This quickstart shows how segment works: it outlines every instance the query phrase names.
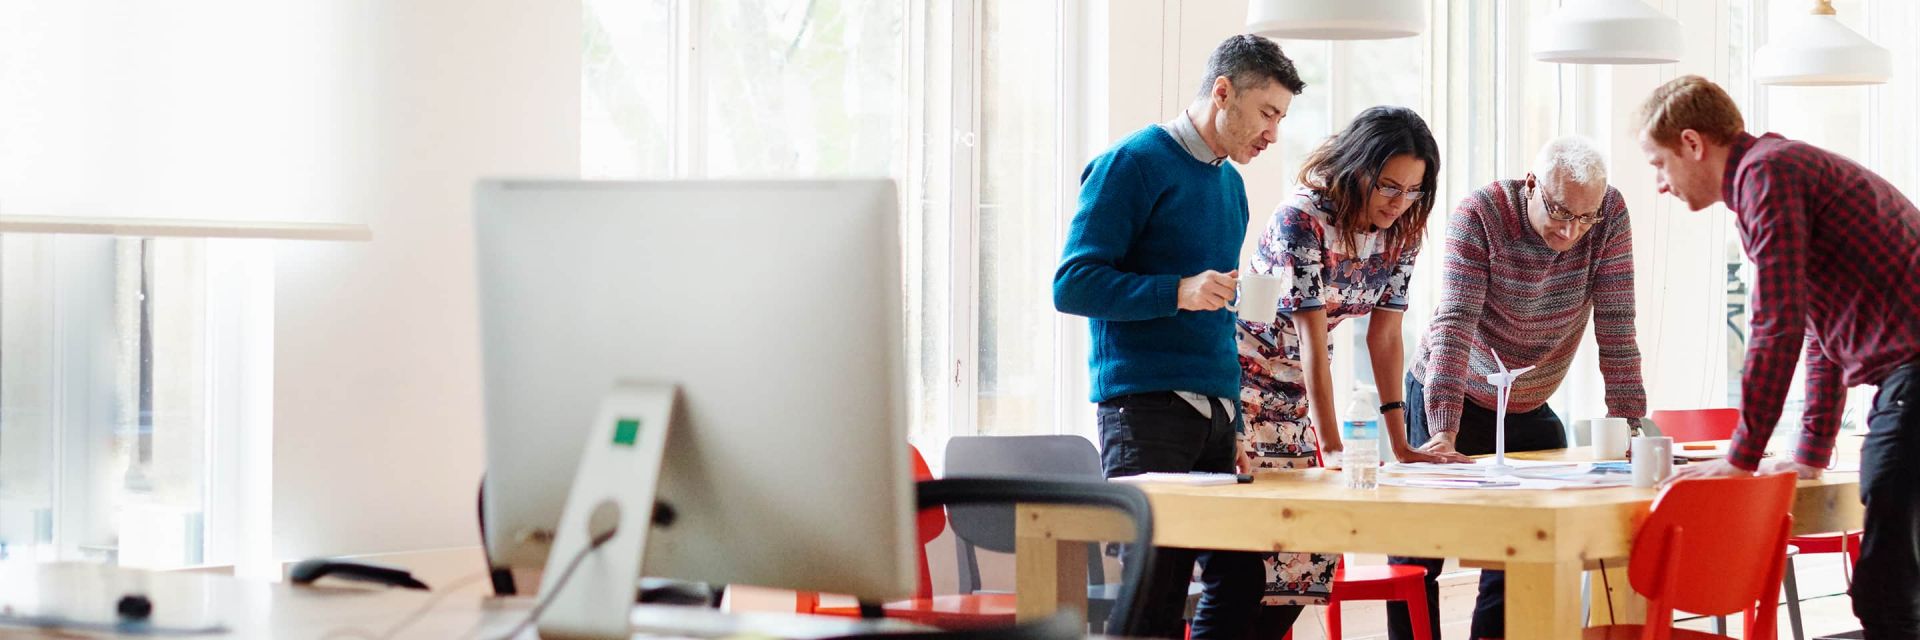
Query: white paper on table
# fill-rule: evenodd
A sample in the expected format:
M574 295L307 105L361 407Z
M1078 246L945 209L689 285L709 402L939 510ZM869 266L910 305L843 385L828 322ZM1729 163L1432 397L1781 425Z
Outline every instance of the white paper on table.
M1155 472L1110 478L1109 481L1133 484L1175 484L1199 486L1235 484L1237 480L1236 475L1231 473L1174 473Z
M1628 486L1632 483L1630 476L1617 479L1609 478L1597 478L1593 481L1537 478L1525 478L1514 476L1505 476L1496 478L1429 477L1403 475L1399 476L1383 476L1379 483L1386 486L1429 488L1494 490L1574 490Z
M1491 459L1476 459L1471 463L1434 463L1430 462L1394 463L1387 466L1385 472L1389 474L1411 473L1430 474L1469 477L1485 477L1493 463ZM1514 469L1534 471L1560 469L1571 471L1581 468L1581 464L1576 462L1524 460L1508 459L1507 464Z

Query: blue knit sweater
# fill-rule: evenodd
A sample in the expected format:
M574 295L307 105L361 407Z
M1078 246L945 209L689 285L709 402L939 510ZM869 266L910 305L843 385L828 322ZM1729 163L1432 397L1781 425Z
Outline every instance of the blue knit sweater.
M1054 303L1060 312L1088 317L1091 333L1091 399L1096 402L1127 394L1175 390L1233 399L1239 397L1240 376L1232 313L1226 310L1200 312L1177 309L1177 281L1210 269L1224 273L1235 270L1249 217L1244 182L1229 162L1216 166L1197 160L1161 127L1149 125L1092 160L1084 171L1078 205L1054 281Z

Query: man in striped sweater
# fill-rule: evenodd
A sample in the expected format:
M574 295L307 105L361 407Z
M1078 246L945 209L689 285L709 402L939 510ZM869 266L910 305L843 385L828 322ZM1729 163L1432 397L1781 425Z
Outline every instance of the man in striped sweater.
M1508 368L1537 367L1513 383L1506 426L1508 452L1563 448L1567 445L1563 423L1545 403L1564 380L1592 316L1609 415L1637 420L1645 416L1646 402L1636 341L1631 227L1622 195L1606 183L1605 161L1589 140L1566 136L1548 143L1539 154L1535 171L1523 179L1497 181L1468 196L1451 216L1446 233L1442 294L1428 334L1423 339L1406 382L1408 442L1424 442L1423 450L1478 455L1494 452L1496 392L1485 376L1498 371L1493 352ZM1504 571L1483 570L1471 631L1472 638L1504 638ZM1394 564L1425 565L1431 637L1439 638L1437 577L1442 559L1392 558ZM1390 637L1401 640L1413 637L1404 603L1389 607Z

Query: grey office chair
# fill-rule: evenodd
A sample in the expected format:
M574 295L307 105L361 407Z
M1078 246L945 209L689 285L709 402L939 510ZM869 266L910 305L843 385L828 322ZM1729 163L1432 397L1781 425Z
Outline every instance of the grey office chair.
M917 485L918 507L922 509L946 505L951 523L955 511L1005 508L1009 518L1014 504L1049 504L1105 507L1127 515L1135 532L1126 548L1121 581L1116 585L1111 604L1113 618L1118 625L1112 634L1124 637L1139 635L1144 579L1150 572L1153 560L1151 508L1144 493L1132 486L1107 483L1102 479L1058 480L1031 478L949 478L922 481ZM888 639L929 640L1062 640L1085 637L1072 612L1064 612L1047 619L1002 630L974 630L930 633L907 636L886 635Z
M1083 437L1067 435L1044 436L983 436L951 438L946 449L944 473L945 478L1038 478L1104 482L1104 476L1098 451ZM1003 553L1013 553L1015 537L1013 512L1010 505L949 507L949 523L956 537L956 561L960 593L974 593L982 588L977 548ZM1104 558L1093 544L1088 557L1088 616L1092 632L1100 633L1119 595L1119 585L1106 584ZM1189 609L1199 593L1199 585L1192 585L1189 594Z

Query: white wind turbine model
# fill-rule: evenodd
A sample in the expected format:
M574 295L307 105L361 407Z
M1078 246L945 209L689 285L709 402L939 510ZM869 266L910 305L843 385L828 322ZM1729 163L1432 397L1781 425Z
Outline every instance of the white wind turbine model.
M1496 352L1488 348L1500 372L1487 375L1487 381L1497 389L1496 437L1496 450L1493 464L1486 469L1487 477L1498 477L1512 474L1513 468L1507 465L1505 454L1505 422L1512 383L1521 375L1536 368L1531 366L1509 371Z

